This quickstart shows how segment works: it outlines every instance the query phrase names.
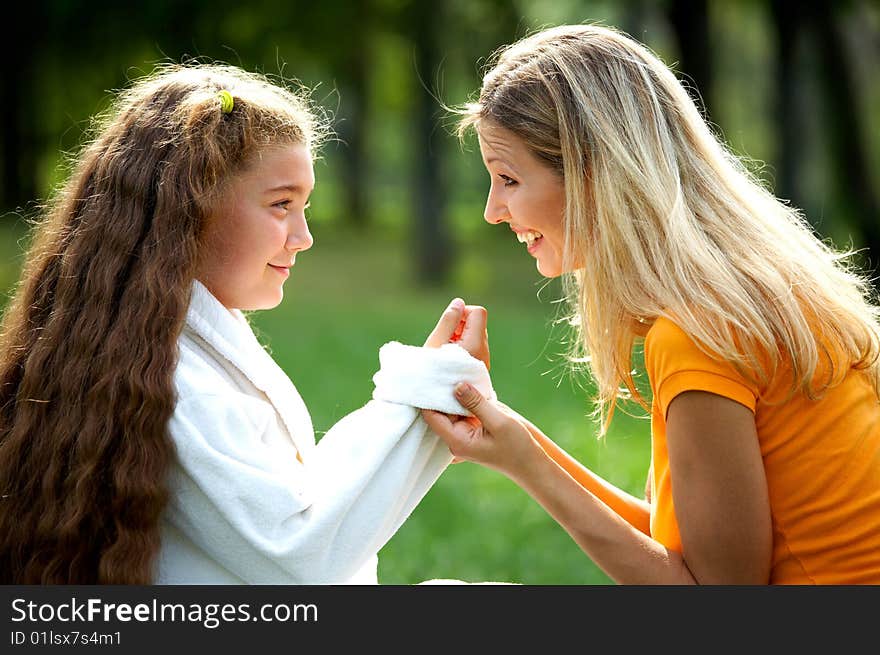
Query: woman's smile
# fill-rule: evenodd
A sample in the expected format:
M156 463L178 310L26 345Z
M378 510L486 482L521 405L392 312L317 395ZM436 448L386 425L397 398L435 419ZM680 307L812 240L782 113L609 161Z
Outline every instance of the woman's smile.
M535 230L530 230L520 231L512 228L516 235L519 242L527 244L527 250L531 255L535 253L543 241L543 235Z

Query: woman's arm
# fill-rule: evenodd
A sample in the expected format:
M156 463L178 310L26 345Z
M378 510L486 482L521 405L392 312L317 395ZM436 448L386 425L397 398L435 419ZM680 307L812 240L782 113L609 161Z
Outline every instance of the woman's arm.
M425 413L427 422L444 439L455 457L482 463L507 475L544 507L590 557L615 581L625 584L766 583L769 576L770 548L769 511L760 453L748 444L751 437L757 445L753 417L748 409L722 397L706 393L710 400L699 398L696 404L687 398L694 391L683 394L670 404L667 434L679 522L684 542L684 554L672 551L633 526L549 456L522 421L467 388L460 400L478 419L455 421L437 413Z
M667 442L673 498L678 525L689 568L702 584L768 584L772 555L772 525L766 477L753 414L746 406L721 396L703 391L686 391L672 399L667 412Z
M506 408L520 419L535 440L552 460L582 486L590 492L633 527L646 535L650 535L650 503L635 497L605 480L586 467L565 451L528 420Z

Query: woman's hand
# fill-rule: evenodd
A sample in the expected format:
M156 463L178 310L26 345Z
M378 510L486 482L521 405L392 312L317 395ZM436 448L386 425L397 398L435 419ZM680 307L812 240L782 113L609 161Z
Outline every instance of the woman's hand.
M422 415L427 424L439 435L448 446L456 461L471 461L494 469L516 480L542 450L530 433L529 424L517 414L502 404L487 399L469 384L462 383L456 387L455 396L464 407L473 413L474 417L457 417L430 410L422 410Z
M465 305L463 300L456 298L450 304L444 312L437 325L429 336L424 345L428 347L439 347L446 343L456 343L467 351L474 357L484 362L488 370L490 363L490 355L487 330L487 312L484 307L476 305Z

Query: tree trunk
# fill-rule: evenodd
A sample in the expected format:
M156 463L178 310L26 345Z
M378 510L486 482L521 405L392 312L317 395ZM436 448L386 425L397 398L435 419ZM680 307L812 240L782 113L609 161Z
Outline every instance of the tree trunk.
M865 267L876 276L880 271L880 204L871 183L868 166L868 159L863 140L862 117L858 109L852 68L848 63L839 23L833 10L827 3L815 3L812 7L812 21L821 55L820 60L828 127L833 160L832 168L835 172L835 181L837 204L848 209L862 235L864 244L868 249Z
M776 126L779 137L776 169L775 193L780 197L792 201L795 206L805 208L805 195L801 183L803 173L800 163L805 157L802 137L806 129L804 120L807 98L803 96L796 65L796 50L798 39L803 33L802 13L798 10L800 5L792 0L772 0L770 9L777 39L776 83L777 93L775 106L776 110ZM807 218L815 222L817 217L807 211Z
M343 142L343 162L345 173L345 209L348 221L362 231L370 222L368 202L366 194L368 157L366 150L366 141L368 93L367 82L369 71L368 40L370 31L367 24L370 13L369 0L358 0L350 9L356 13L355 28L348 35L347 54L344 69L341 105L344 109L342 119L339 123L339 135Z
M439 60L437 26L443 23L435 17L436 11L442 11L442 5L437 5L434 13L427 11L417 3L413 4L417 71L422 81L416 102L416 137L413 141L415 182L414 186L415 236L415 268L421 283L431 285L439 284L445 279L450 263L450 240L444 223L446 203L446 195L442 162L443 140L444 132L437 119L439 108L434 96L433 84L438 70Z
M709 46L709 30L707 0L678 0L669 3L668 17L676 36L680 52L680 61L679 72L691 81L688 90L705 118L709 119L709 112L712 106L712 71L711 50Z
M13 28L9 30L7 38L7 52L12 53L0 72L0 97L3 101L3 118L0 130L0 167L2 178L0 190L0 214L25 208L27 204L36 200L40 192L37 187L37 151L43 145L37 142L36 126L42 107L36 104L35 85L39 83L35 76L36 64L35 60L39 53L38 36L31 30ZM20 25L43 25L30 2L18 6Z

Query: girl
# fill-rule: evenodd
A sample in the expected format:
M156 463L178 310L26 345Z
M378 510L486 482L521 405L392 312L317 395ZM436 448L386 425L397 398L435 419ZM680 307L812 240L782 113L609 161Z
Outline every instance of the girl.
M478 101L465 107L460 129L475 128L491 183L484 219L513 229L546 277L563 276L580 344L596 381L603 435L622 387L646 407L633 379L633 345L642 340L651 396L652 462L645 501L626 494L571 459L535 426L506 407L461 384L459 399L480 421L424 413L457 458L479 462L505 473L536 499L615 582L631 584L835 584L880 583L880 329L877 306L869 301L869 284L812 233L797 212L766 191L714 137L674 74L644 47L615 30L587 25L552 28L507 47L484 78Z
M140 80L118 98L37 231L17 293L5 313L0 341L0 569L3 583L376 583L377 554L450 462L448 450L426 427L415 407L464 411L452 396L452 381L462 374L491 394L486 366L459 346L486 358L485 311L454 300L422 349L391 342L382 348L373 400L332 428L316 446L309 414L295 387L257 341L241 311L276 307L297 255L313 245L304 213L314 182L312 156L325 130L304 98L257 75L222 65L168 66Z

